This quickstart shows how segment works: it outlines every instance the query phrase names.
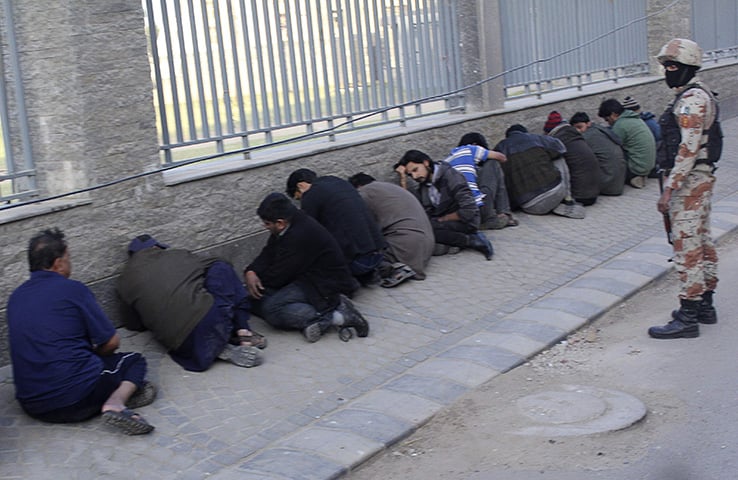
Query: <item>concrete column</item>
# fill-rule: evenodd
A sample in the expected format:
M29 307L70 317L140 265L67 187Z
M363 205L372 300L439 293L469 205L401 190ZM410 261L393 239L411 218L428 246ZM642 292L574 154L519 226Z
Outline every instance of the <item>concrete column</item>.
M460 47L462 66L462 76L464 85L470 85L503 72L502 49L502 43L500 27L499 0L460 0L458 6L459 10L458 21L461 43ZM467 108L469 112L489 111L504 106L504 82L502 76L467 91Z
M674 0L649 0L647 10L649 17L647 25L648 49L650 73L656 75L662 75L660 64L656 61L655 56L663 45L673 38L678 37L692 39L691 23L692 13L692 2L678 2L666 9L664 8Z
M158 145L143 13L141 2L85 0L67 0L63 2L14 2L20 61L28 115L33 157L38 174L38 187L42 196L64 193L133 174L158 164ZM99 194L110 199L111 190Z

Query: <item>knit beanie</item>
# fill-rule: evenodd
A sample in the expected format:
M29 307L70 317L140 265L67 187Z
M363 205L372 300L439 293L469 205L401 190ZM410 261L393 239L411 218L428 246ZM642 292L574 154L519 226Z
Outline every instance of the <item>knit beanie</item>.
M563 121L562 117L560 113L556 111L552 111L549 115L543 129L545 133L549 133L552 130Z
M640 108L640 106L636 100L632 97L627 95L622 103L622 105L625 109L632 110L636 110Z

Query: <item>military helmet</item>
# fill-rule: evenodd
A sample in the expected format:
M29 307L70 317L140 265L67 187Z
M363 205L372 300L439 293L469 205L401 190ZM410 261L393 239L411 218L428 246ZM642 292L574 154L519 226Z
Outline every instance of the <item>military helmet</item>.
M672 61L692 66L701 67L702 63L702 50L697 43L691 40L680 38L674 38L662 47L656 58L662 64L667 61Z

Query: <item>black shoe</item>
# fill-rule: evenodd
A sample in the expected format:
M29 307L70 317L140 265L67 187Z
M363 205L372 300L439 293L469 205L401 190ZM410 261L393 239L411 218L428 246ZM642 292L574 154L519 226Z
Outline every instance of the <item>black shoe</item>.
M698 310L700 302L698 301L681 300L681 307L677 312L675 318L667 324L663 326L657 326L649 328L648 333L652 338L661 339L690 338L695 338L699 336Z
M475 233L477 234L469 234L469 247L482 253L485 255L486 260L491 260L494 253L493 247L487 236L480 232Z
M716 324L718 320L716 310L713 305L713 297L714 291L707 291L702 294L702 299L699 304L697 319L700 324ZM672 310L672 318L676 319L680 310Z
M358 311L350 300L346 296L342 295L340 297L340 302L336 309L343 317L343 323L337 327L341 329L353 327L356 331L358 337L367 337L369 332L369 324Z

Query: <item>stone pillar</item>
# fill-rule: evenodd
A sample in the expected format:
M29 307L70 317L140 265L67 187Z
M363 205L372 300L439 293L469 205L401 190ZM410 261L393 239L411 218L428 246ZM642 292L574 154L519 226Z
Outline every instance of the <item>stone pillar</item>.
M650 73L654 75L662 75L661 65L654 58L662 46L674 37L692 38L691 26L692 10L692 2L674 2L670 0L649 0L647 8L648 21L647 26L648 49ZM668 9L664 7L673 3Z
M32 2L16 0L13 5L33 157L37 172L38 187L42 197L73 191L141 172L158 164L158 144L142 2L114 0L67 0L63 2ZM90 198L110 200L116 193L107 188L104 192L89 194Z
M502 51L502 43L500 27L499 0L460 0L458 4L458 27L460 34L460 47L463 85L470 85L491 77L503 71ZM503 107L504 101L504 79L500 77L466 91L467 110L471 112L488 111Z

